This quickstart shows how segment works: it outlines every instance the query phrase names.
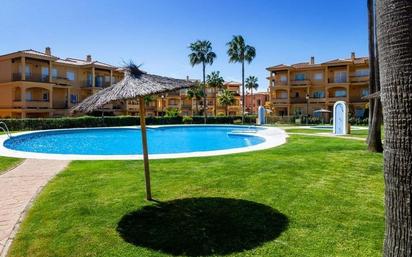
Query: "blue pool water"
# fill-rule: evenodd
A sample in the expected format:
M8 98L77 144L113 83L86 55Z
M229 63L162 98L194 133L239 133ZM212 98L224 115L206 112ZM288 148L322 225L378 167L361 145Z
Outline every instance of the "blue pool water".
M4 146L9 149L30 152L54 154L106 155L130 155L142 153L141 138L141 133L140 129L128 128L107 128L103 129L82 129L38 132L14 137L5 141ZM249 129L247 127L233 126L178 126L174 127L170 127L150 128L147 130L149 154L158 154L181 153L218 150L237 148L255 145L264 142L263 138L256 136L238 135L230 133Z

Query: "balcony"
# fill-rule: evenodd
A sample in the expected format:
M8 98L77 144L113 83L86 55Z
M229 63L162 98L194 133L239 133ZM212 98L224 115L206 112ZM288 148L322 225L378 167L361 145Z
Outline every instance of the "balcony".
M31 74L26 74L25 79L25 81L36 82L48 83L49 81L49 76L47 75L38 74L34 74L30 73ZM12 76L12 81L22 81L22 74L20 73L13 73Z
M365 103L369 101L367 100L361 99L363 98L359 96L355 96L357 97L350 97L349 100L350 102L355 103Z
M50 102L47 100L29 100L23 101L19 100L15 100L14 102L13 100L13 108L19 108L26 109L24 108L33 109L46 109L50 108Z
M184 109L191 109L192 108L192 104L182 104L181 108Z
M333 84L339 84L348 83L348 80L346 79L336 79L330 78L329 80L328 78L328 83Z
M292 86L310 86L312 84L310 80L292 80L291 83Z
M289 99L287 98L277 98L272 101L276 104L285 104L289 103Z
M327 100L330 102L342 101L346 101L347 99L346 95L345 97L329 97Z
M168 92L167 95L169 97L176 97L180 96L180 92L178 91L171 91L173 92Z
M301 97L303 98L297 97L299 98L291 98L290 101L292 103L296 103L294 104L299 103L307 103L307 102L306 98Z
M326 98L324 97L318 97L316 98L310 98L310 103L321 103L326 101Z
M353 75L355 76L351 76L350 79L352 83L362 83L369 82L369 76L359 76Z

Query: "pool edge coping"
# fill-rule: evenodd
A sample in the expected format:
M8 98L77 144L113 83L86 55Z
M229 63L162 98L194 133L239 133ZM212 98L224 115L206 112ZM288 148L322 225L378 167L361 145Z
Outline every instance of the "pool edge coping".
M283 129L274 127L264 126L232 125L234 124L178 124L174 125L151 125L147 128L178 127L212 126L245 127L251 127L266 128L263 130L259 130L255 133L236 133L240 135L255 136L262 137L265 141L259 144L244 147L220 150L191 152L187 153L155 154L149 154L149 159L175 159L180 158L203 157L224 155L248 152L268 149L279 146L286 143L288 135ZM135 155L92 155L70 154L52 154L28 152L12 150L4 146L4 142L8 139L8 135L0 135L0 156L19 158L32 159L66 160L143 160L143 154ZM86 128L51 129L47 130L40 130L20 132L11 135L17 136L41 132L44 132L79 130L115 129L140 128L140 126L122 126L120 127L108 127Z

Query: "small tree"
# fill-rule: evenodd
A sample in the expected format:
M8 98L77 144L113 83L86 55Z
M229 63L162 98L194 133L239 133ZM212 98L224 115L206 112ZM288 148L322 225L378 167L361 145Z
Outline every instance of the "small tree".
M219 71L215 71L208 75L207 76L207 83L208 87L213 88L214 98L214 116L216 116L217 112L217 90L223 88L224 79L220 76L220 72Z
M195 101L196 114L198 115L199 113L198 103L202 98L204 96L204 92L203 87L202 85L198 83L197 85L188 89L187 93L187 97L190 99L194 99Z
M226 89L225 89L221 91L218 97L219 104L220 104L225 107L225 113L227 117L228 115L228 107L229 105L233 105L235 102L234 94L230 91Z

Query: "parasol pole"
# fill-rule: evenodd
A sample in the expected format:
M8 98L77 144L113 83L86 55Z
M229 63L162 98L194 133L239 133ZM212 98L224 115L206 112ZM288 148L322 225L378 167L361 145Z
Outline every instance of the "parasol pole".
M141 132L142 140L143 155L144 161L144 169L146 188L146 199L150 201L151 199L152 201L151 189L150 176L149 163L148 156L147 137L146 133L145 114L145 103L144 98L145 97L141 96L139 97L140 117Z

